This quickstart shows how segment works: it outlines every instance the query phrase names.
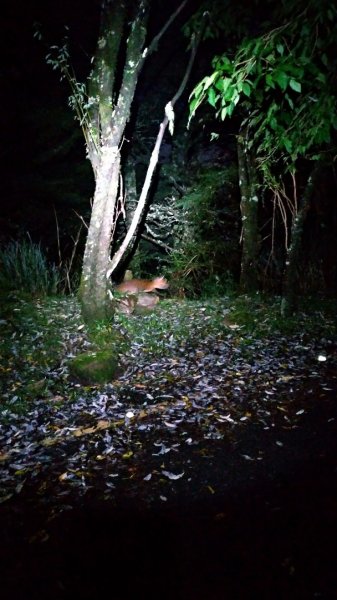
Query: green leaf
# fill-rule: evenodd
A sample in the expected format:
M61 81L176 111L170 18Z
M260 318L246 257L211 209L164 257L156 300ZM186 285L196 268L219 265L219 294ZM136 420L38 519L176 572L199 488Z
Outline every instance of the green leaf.
M326 82L326 77L324 73L322 72L321 72L316 75L316 80L317 80L322 83L325 84Z
M229 86L231 83L231 78L226 78L226 77L222 79L222 94L225 95Z
M331 139L330 128L328 124L326 123L321 127L319 132L317 136L318 142L324 142L329 143Z
M190 94L189 99L191 99L193 95L194 96L197 98L202 94L204 86L204 79L200 82L199 82Z
M223 89L223 78L218 79L215 83L214 86L214 87L222 93Z
M245 80L242 85L242 90L244 94L248 97L250 97L251 93L251 86Z
M257 115L250 119L250 126L256 128L260 124L264 117L261 113L258 113Z
M197 98L194 98L189 104L190 113L189 116L188 121L187 128L189 128L190 123L195 114L196 111L199 106L201 105L205 98L205 93L204 95Z
M284 96L291 109L295 108L294 107L294 104L292 100L288 94L284 94L286 95Z
M282 57L284 53L284 48L283 44L279 42L276 46L277 50Z
M293 145L292 140L288 138L284 138L283 141L283 143L286 149L289 154L292 152Z
M274 114L276 112L279 110L279 106L274 100L270 105L267 114L267 119L270 119Z
M228 108L228 116L232 116L233 112L235 108L235 104L233 103L231 103Z
M283 71L278 71L274 72L274 79L278 84L282 91L286 91L285 90L287 87L289 80L289 78L287 74Z
M263 42L261 38L257 38L253 48L252 47L251 54L254 56L258 56L260 53L260 51L263 46ZM250 47L246 48L249 49L249 48Z
M219 71L214 71L211 75L205 78L204 79L204 91L205 91L212 85L219 75L220 74Z
M221 113L221 120L224 120L226 117L228 112L227 109L228 107L226 106L222 108Z
M208 101L211 106L215 107L217 101L219 97L216 93L214 88L212 87L208 89Z
M227 56L223 56L218 60L216 68L219 70L226 71L224 72L231 73L233 69L232 63Z
M234 103L231 102L227 107L227 116L231 117L234 110L235 106Z
M301 84L301 83L293 79L290 79L289 84L292 89L297 92L300 93L302 89Z
M223 97L226 102L230 102L232 99L236 91L235 87L232 85L228 85L227 89L226 90L223 95Z
M238 103L240 99L240 93L235 88L234 93L232 99L232 103L236 106Z
M202 102L202 98L194 98L189 104L190 114L193 114L201 103Z

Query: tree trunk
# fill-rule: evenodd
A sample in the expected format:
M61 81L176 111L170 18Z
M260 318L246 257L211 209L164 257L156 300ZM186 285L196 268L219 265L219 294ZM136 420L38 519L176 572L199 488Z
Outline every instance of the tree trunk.
M111 241L113 226L118 216L118 196L120 173L120 148L126 124L129 118L139 74L144 61L143 50L145 41L148 12L148 2L141 0L133 15L131 27L128 35L123 76L116 103L114 98L118 51L125 33L126 2L116 3L109 1L102 3L101 28L95 59L93 72L90 77L89 86L90 93L89 100L90 110L88 114L90 122L86 129L86 137L88 152L95 176L96 184L91 217L83 260L82 275L79 293L83 317L88 321L110 317L113 312L113 306L108 294L109 284L107 273L110 261ZM132 2L128 5L132 8Z
M97 173L96 185L89 228L83 261L81 283L79 291L84 319L88 321L96 319L104 319L112 314L112 306L108 294L109 282L106 276L109 265L109 259L112 227L113 223L119 184L120 156L118 150L114 155L106 149L102 153L102 158Z
M79 294L83 315L86 321L90 321L112 316L113 308L109 294L109 278L135 239L139 222L143 213L151 180L158 158L160 145L168 122L167 116L161 125L140 199L132 219L125 240L110 259L112 237L125 200L118 197L120 185L120 150L127 121L128 121L139 75L146 57L156 48L160 38L188 1L184 0L168 20L148 48L145 48L148 15L150 0L140 0L136 3L132 0L117 2L110 0L102 0L101 26L95 58L93 71L89 79L88 109L83 105L82 94L76 94L77 114L81 116L81 122L87 146L88 155L93 168L96 184L91 217L85 249ZM116 91L117 69L123 68L120 88ZM187 78L172 101L171 106L180 95L186 84ZM195 55L194 48L187 72L188 77ZM125 39L125 53L119 52L123 45ZM124 66L120 66L121 54L124 58Z
M238 137L237 142L239 181L241 200L240 205L242 224L242 252L241 263L240 286L241 290L245 292L255 292L258 288L258 273L257 266L259 246L258 219L257 177L255 169L247 147L247 142L246 133L244 130Z
M293 220L291 230L291 241L286 260L286 264L283 283L283 295L281 305L281 312L282 316L288 316L294 313L298 306L298 298L299 282L298 278L302 252L304 227L307 215L310 208L312 197L318 177L321 165L318 163L315 167L311 175L308 180L299 209Z
M135 212L139 201L137 189L136 166L135 162L130 159L126 163L124 169L123 185L125 186L125 204L123 218L124 219L125 235L131 227ZM123 270L124 266L130 261L131 257L136 255L138 251L139 233L140 228L144 220L147 208L147 204L145 203L143 212L138 222L134 233L118 267L118 271Z

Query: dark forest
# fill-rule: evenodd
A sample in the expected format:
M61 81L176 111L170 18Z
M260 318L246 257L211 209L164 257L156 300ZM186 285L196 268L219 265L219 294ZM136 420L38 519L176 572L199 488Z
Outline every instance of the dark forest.
M1 53L2 207L0 218L0 530L1 598L60 599L76 598L226 600L255 597L292 600L336 598L337 561L337 317L337 7L329 1L194 0L63 0L47 3L40 0L5 0L1 9Z

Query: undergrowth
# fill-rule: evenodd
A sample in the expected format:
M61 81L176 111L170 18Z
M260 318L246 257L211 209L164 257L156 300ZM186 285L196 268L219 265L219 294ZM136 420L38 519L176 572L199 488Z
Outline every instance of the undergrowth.
M98 322L88 330L82 321L78 303L74 297L64 297L29 299L16 293L0 297L1 318L0 323L0 366L2 396L0 410L23 411L32 397L56 398L60 395L69 401L81 392L81 387L68 380L67 359L86 350L111 350L116 357L131 365L141 357L142 362L154 361L166 356L177 360L184 355L184 350L197 353L200 346L207 347L212 351L212 344L220 340L248 350L254 339L270 339L274 336L289 336L296 335L308 345L314 337L333 339L337 334L334 302L305 300L298 314L286 319L280 317L280 299L261 296L229 296L198 301L172 300L162 301L155 311L145 315L128 317L119 313L111 322Z
M34 295L42 296L56 293L60 282L60 276L57 267L48 263L39 245L35 244L29 239L21 241L11 242L0 251L0 284L1 288L9 290L18 290Z

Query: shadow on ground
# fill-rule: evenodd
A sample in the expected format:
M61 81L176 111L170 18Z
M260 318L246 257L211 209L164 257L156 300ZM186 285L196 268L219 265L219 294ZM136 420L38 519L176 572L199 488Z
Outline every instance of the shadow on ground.
M0 548L1 600L64 600L68 599L159 600L231 600L260 598L268 600L337 599L337 425L335 417L335 395L331 393L329 401L316 407L301 427L286 433L281 455L274 436L269 438L250 428L247 439L238 440L235 453L225 452L223 447L215 447L211 458L200 460L199 487L193 490L190 483L181 478L181 490L165 502L159 499L147 505L143 498L130 494L127 480L114 501L97 501L97 489L85 496L80 505L73 502L68 510L58 511L52 500L47 504L37 500L38 495L26 491L2 505L0 512L1 543ZM264 439L264 461L252 463L234 458L242 456L240 448L256 447ZM200 495L202 481L210 481L214 489ZM224 486L224 466L228 475Z
M9 507L2 512L1 577L2 599L60 599L71 598L92 599L106 597L116 599L206 599L268 598L273 599L336 598L337 584L336 551L337 511L336 475L332 457L326 457L315 464L302 464L296 473L272 483L257 482L231 490L225 497L214 495L207 501L195 502L188 506L181 500L168 507L143 510L126 500L112 509L108 503L91 501L79 508L66 511L51 519L29 503ZM29 538L28 531L36 533Z

